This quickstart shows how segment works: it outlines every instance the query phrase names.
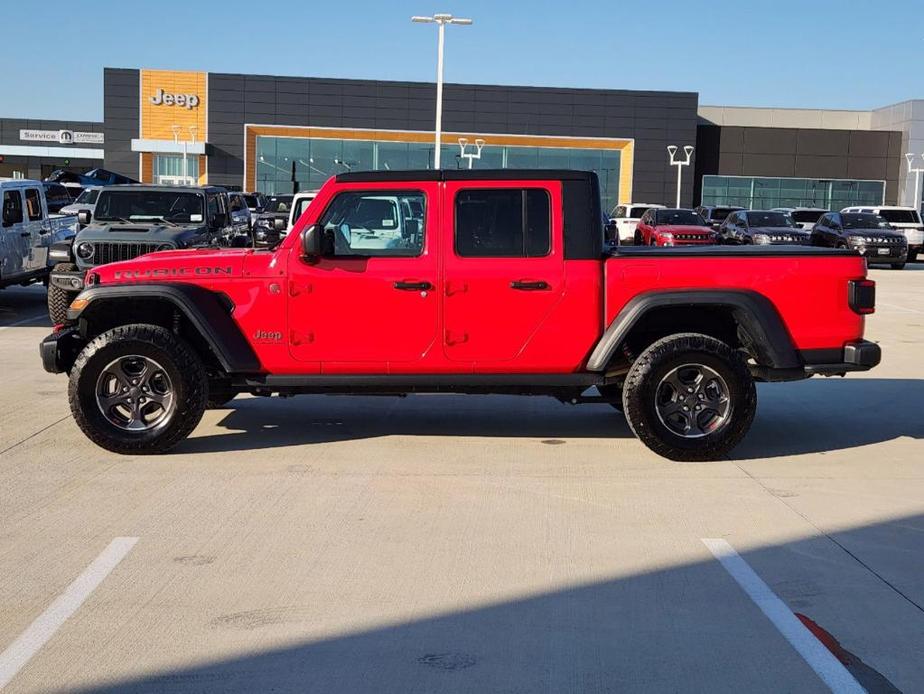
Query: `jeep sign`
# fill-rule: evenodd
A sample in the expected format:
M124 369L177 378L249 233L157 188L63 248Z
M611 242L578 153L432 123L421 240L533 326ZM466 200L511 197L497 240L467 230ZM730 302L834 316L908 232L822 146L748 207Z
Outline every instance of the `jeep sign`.
M179 93L173 94L164 92L162 88L158 88L153 96L150 97L150 101L154 106L165 105L170 106L174 105L192 109L198 107L200 101L198 96L194 94L185 94Z

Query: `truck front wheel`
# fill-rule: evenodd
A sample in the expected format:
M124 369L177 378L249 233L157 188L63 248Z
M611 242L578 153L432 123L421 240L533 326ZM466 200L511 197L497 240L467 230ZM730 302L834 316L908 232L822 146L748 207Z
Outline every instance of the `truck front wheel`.
M58 324L63 323L66 319L67 310L70 304L79 292L66 290L56 286L49 282L47 286L47 304L49 316L52 324ZM72 272L77 270L77 266L72 263L60 263L54 266L53 271Z
M112 329L93 339L78 356L70 375L69 400L74 419L86 436L98 445L113 452L127 454L148 454L165 452L183 440L195 427L202 417L208 394L208 381L202 362L190 346L163 327L145 324L131 324Z
M685 461L719 460L737 445L750 428L756 409L756 388L744 359L726 344L709 336L693 333L684 333L665 337L649 346L633 364L627 376L623 393L623 408L630 427L639 439L654 452L672 460Z

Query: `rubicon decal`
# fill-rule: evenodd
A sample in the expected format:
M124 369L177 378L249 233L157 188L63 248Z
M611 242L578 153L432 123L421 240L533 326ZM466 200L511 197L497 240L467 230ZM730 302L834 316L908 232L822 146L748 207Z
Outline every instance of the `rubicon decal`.
M117 271L113 274L115 279L137 279L157 277L196 276L205 276L209 275L224 276L229 276L233 274L232 267L221 267L199 266L198 267L154 268L137 270L133 269L122 271Z

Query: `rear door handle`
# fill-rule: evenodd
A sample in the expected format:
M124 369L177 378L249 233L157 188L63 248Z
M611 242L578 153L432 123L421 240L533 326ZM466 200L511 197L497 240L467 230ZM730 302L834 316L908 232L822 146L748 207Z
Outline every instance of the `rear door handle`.
M399 290L410 291L427 291L432 289L433 285L427 281L406 281L398 281L394 282L394 288Z
M21 237L26 238L30 237L31 236L31 232L21 232L20 235Z
M510 286L512 289L526 291L535 291L548 290L550 287L547 282L540 280L536 281L522 280L516 280L511 282Z

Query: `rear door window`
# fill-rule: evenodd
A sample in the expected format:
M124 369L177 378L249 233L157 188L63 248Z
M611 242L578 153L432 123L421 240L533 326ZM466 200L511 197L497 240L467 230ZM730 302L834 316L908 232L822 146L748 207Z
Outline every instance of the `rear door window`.
M551 248L551 206L548 192L543 189L465 189L458 192L455 202L455 247L457 255L464 257L539 257L548 255Z
M36 221L42 219L42 213L41 198L38 189L32 188L28 188L25 192L26 210L29 221Z

